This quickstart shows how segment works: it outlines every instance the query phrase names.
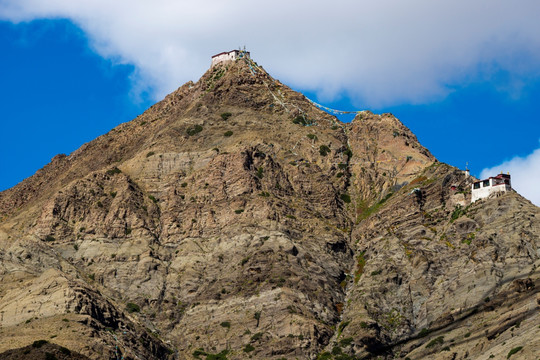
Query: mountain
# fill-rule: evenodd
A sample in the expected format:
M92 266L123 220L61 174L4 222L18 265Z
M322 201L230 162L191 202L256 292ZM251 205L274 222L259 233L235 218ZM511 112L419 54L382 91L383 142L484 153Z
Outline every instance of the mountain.
M31 177L0 195L0 358L27 359L45 358L136 359L359 359L376 358L441 359L534 358L540 353L539 316L540 209L513 191L470 204L472 176L436 160L408 129L391 114L359 113L351 124L344 124L269 75L263 68L247 58L212 66L196 83L188 82L130 122L120 125L69 155L59 155Z

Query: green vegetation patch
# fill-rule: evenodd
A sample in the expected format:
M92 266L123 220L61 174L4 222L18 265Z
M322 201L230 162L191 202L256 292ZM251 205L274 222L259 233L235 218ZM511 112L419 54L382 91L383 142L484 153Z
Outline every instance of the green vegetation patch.
M229 350L223 350L219 353L215 354L208 353L206 352L201 348L195 350L192 354L193 355L195 359L199 359L200 360L202 358L199 356L206 356L205 360L227 360L227 356L229 352Z
M220 115L223 120L226 120L232 116L232 113L228 112L225 112Z
M351 337L346 337L348 338L341 339L339 342L340 346L345 347L346 347L350 345L353 343L353 338Z
M304 126L308 126L313 124L313 122L304 115L298 115L291 121L295 124L301 125Z
M388 193L387 195L378 202L369 207L362 210L358 218L358 222L367 218L378 211L381 206L394 194L392 193Z
M126 310L130 313L140 312L140 306L134 303L130 302L129 301L126 305Z
M260 341L258 340L262 339L263 333L261 332L259 332L257 333L252 336L251 337L250 341L254 342L256 341Z
M350 323L350 321L343 321L345 322L341 322L338 327L337 335L338 339L339 337L343 331Z
M226 131L224 134L225 137L231 137L233 135L233 131L229 130L230 131Z
M322 156L326 156L331 152L330 148L326 145L320 145L319 150L320 155Z
M113 168L106 171L107 176L108 175L112 175L110 176L115 175L121 173L121 170L116 167Z
M193 136L199 133L203 130L203 128L202 126L197 124L197 125L194 126L187 129L186 131L189 136Z
M357 257L357 266L355 272L355 277L354 279L355 283L359 283L358 282L363 273L366 262L365 258L364 257L365 253L363 250Z
M256 176L260 179L262 179L264 175L264 171L263 167L259 167L257 170Z
M324 352L320 354L319 354L317 358L317 360L328 360L332 359L333 356L332 355L330 352Z
M426 346L426 348L430 348L444 343L444 338L442 335L431 340Z
M517 347L516 347L512 349L511 349L507 356L507 360L508 359L513 355L522 350L524 348L521 346Z

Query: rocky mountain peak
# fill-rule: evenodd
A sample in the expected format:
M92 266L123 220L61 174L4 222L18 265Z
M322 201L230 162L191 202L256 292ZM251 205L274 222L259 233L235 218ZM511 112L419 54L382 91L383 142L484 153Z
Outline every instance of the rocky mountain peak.
M360 112L350 124L344 124L268 74L263 68L247 58L215 64L196 83L188 82L136 118L118 126L69 155L56 156L48 165L20 184L0 194L0 356L22 358L46 351L60 358L69 351L81 358L212 359L296 359L358 359L363 358L458 359L513 355L528 358L539 351L538 329L539 247L539 209L513 191L470 204L471 178L458 169L437 161L408 128L392 115Z

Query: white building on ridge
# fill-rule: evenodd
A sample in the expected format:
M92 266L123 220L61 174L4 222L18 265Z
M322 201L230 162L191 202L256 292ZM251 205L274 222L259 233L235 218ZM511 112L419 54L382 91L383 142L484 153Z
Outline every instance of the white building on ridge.
M233 51L223 52L212 56L212 61L211 66L213 66L219 63L227 61L233 61L240 58L247 57L245 58L250 58L250 52L243 50L231 50Z
M509 174L502 174L502 173L494 177L489 177L488 179L477 181L472 184L471 198L471 202L474 202L480 199L486 198L495 193L499 193L506 192L511 190L511 178Z

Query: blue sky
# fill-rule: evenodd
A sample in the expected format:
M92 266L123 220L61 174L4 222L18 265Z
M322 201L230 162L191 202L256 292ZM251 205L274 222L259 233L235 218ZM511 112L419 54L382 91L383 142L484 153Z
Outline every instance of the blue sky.
M421 142L440 160L461 168L468 162L473 175L479 176L502 170L511 172L518 191L540 205L540 193L533 182L519 181L540 175L540 27L536 18L540 8L534 1L524 1L520 10L498 1L469 3L470 13L460 13L461 0L451 7L417 0L402 8L399 1L387 0L378 5L402 11L390 12L362 1L344 1L331 10L312 4L307 14L302 0L297 6L283 4L291 14L302 11L309 19L296 21L271 9L264 19L244 9L243 0L231 1L232 11L213 1L215 11L203 12L197 2L159 0L151 7L140 1L129 2L130 8L115 6L103 1L89 3L54 0L45 5L36 0L0 0L0 62L1 94L0 190L11 187L43 166L57 153L69 153L122 122L129 121L167 93L189 80L197 80L208 67L212 54L246 44L255 60L280 80L318 102L337 109L391 112L415 133ZM235 29L218 31L208 23L235 10L247 11L246 22L253 30L248 33ZM363 18L350 10L334 23L326 16L356 5L373 16ZM196 16L207 21L199 28Z

